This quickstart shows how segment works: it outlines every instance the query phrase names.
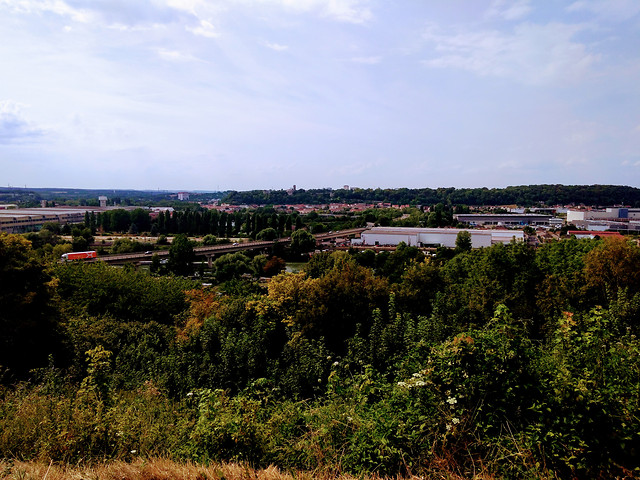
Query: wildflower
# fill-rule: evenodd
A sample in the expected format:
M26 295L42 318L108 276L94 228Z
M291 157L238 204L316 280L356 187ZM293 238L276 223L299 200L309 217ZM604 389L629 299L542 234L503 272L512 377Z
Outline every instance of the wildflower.
M402 387L407 387L407 383L402 381L401 381L397 383L397 386Z
M339 365L339 363L340 362L336 361L331 364L335 367Z
M451 430L452 426L453 425L447 424L446 425L446 429L447 431Z
M137 453L137 450L133 449L135 450L131 450L131 454L133 454Z
M193 392L189 392L185 395L188 397L189 397L193 396Z
M426 386L426 382L422 381L417 381L415 384L415 386L419 387Z
M454 397L448 397L448 398L446 402L453 406L453 405L457 403L457 399Z
M452 418L452 423L455 425L460 423L460 419L456 418Z
M417 378L421 377L421 374L420 373L414 373L411 375L415 378Z

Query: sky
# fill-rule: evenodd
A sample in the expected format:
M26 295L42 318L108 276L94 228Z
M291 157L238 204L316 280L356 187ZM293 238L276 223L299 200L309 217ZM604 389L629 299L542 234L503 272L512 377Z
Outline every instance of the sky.
M0 0L0 186L185 190L235 190L297 188L496 187L536 184L613 184L640 187L640 0Z

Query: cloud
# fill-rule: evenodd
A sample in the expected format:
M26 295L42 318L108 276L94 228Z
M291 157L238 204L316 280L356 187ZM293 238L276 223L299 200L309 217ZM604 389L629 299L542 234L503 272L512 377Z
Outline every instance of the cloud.
M369 22L373 17L371 10L368 5L370 0L259 0L263 4L279 6L288 10L302 13L315 12L324 17L347 23L362 24ZM240 0L247 4L252 4L256 0Z
M318 11L322 16L333 18L339 21L357 24L365 23L372 19L372 14L367 5L369 1L363 0L265 0L288 8L301 11Z
M0 101L0 144L5 144L22 143L44 136L44 131L36 127L23 116L22 111L22 105L9 100L4 101Z
M424 39L434 46L435 57L423 62L427 66L435 68L453 68L467 70L482 76L493 76L510 78L525 84L540 85L569 82L582 78L599 59L598 55L590 53L585 45L572 40L576 35L584 30L583 26L554 23L539 25L524 23L515 27L512 33L504 33L496 30L448 34L440 33L432 26L424 33Z
M64 17L68 17L77 22L86 23L90 21L92 17L91 11L84 9L78 9L71 6L67 3L61 0L0 0L0 7L4 7L15 12L29 14L37 14L52 13Z
M501 18L509 21L518 20L524 18L532 11L532 7L530 5L530 0L518 0L514 2L506 0L494 0L491 5L491 6L486 15L489 18Z
M289 49L289 46L265 41L261 43L266 47L273 50L278 51L285 51Z
M4 8L14 13L41 16L45 14L53 14L63 18L67 18L78 23L91 24L123 31L131 31L148 30L172 23L180 20L175 10L171 5L160 0L156 1L92 0L0 0L0 11Z
M187 27L187 30L193 33L193 34L209 38L217 38L221 35L219 32L210 21L206 20L200 20L198 27Z
M177 62L203 62L205 61L194 56L190 54L181 52L179 51L163 49L158 49L156 52L159 57L165 60Z
M640 12L640 3L636 0L580 0L574 2L565 9L570 12L589 12L594 14L603 19L617 21L627 20L639 14Z
M625 160L621 163L622 166L639 167L640 167L640 160L635 161Z

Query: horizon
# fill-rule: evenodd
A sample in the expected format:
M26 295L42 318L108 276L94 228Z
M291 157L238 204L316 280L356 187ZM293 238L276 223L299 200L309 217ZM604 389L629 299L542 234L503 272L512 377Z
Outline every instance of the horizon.
M25 186L56 184L81 185L85 188L156 191L182 185L179 190L240 191L289 188L295 184L311 190L350 184L359 188L486 188L526 185L640 185L640 3L627 0L562 0L551 4L522 0L456 0L449 2L383 2L379 0L212 0L119 2L0 0L0 62L9 66L0 79L0 183Z
M0 191L7 190L43 190L62 194L68 191L122 192L128 192L160 193L175 194L182 192L193 194L204 194L217 193L262 191L267 192L279 192L288 190L291 188L259 188L244 190L227 189L225 190L217 190L195 189L191 190L182 188L178 189L153 189L131 188L108 188L100 187L96 188L60 186L46 187L31 187L27 186L12 186L0 187ZM589 184L557 184L532 184L510 185L502 187L489 187L485 186L467 187L444 186L432 187L371 187L349 186L348 191L359 190L399 190L403 189L412 190L436 190L443 189L466 190L480 190L484 189L493 190L504 190L510 188L516 188L550 186L575 187L593 187L597 186L608 187L616 187L636 189L640 188L631 185L615 184L603 184L599 183ZM318 187L308 188L296 185L296 191L327 190L331 191L344 190L344 187Z

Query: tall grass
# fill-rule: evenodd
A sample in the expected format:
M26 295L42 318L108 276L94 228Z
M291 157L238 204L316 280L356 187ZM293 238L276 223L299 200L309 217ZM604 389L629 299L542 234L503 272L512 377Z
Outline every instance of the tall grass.
M80 466L76 465L0 460L0 477L4 480L68 480L72 479L93 480L357 480L380 480L384 478L377 475L363 475L355 477L348 474L337 474L326 472L291 471L287 472L272 465L259 470L242 463L217 463L206 465L189 462L182 463L162 458L153 458L149 459L139 459L129 463L117 461L93 465ZM426 476L386 477L401 480L460 480L464 479L487 480L494 478L483 473L462 477L450 471L434 471Z

